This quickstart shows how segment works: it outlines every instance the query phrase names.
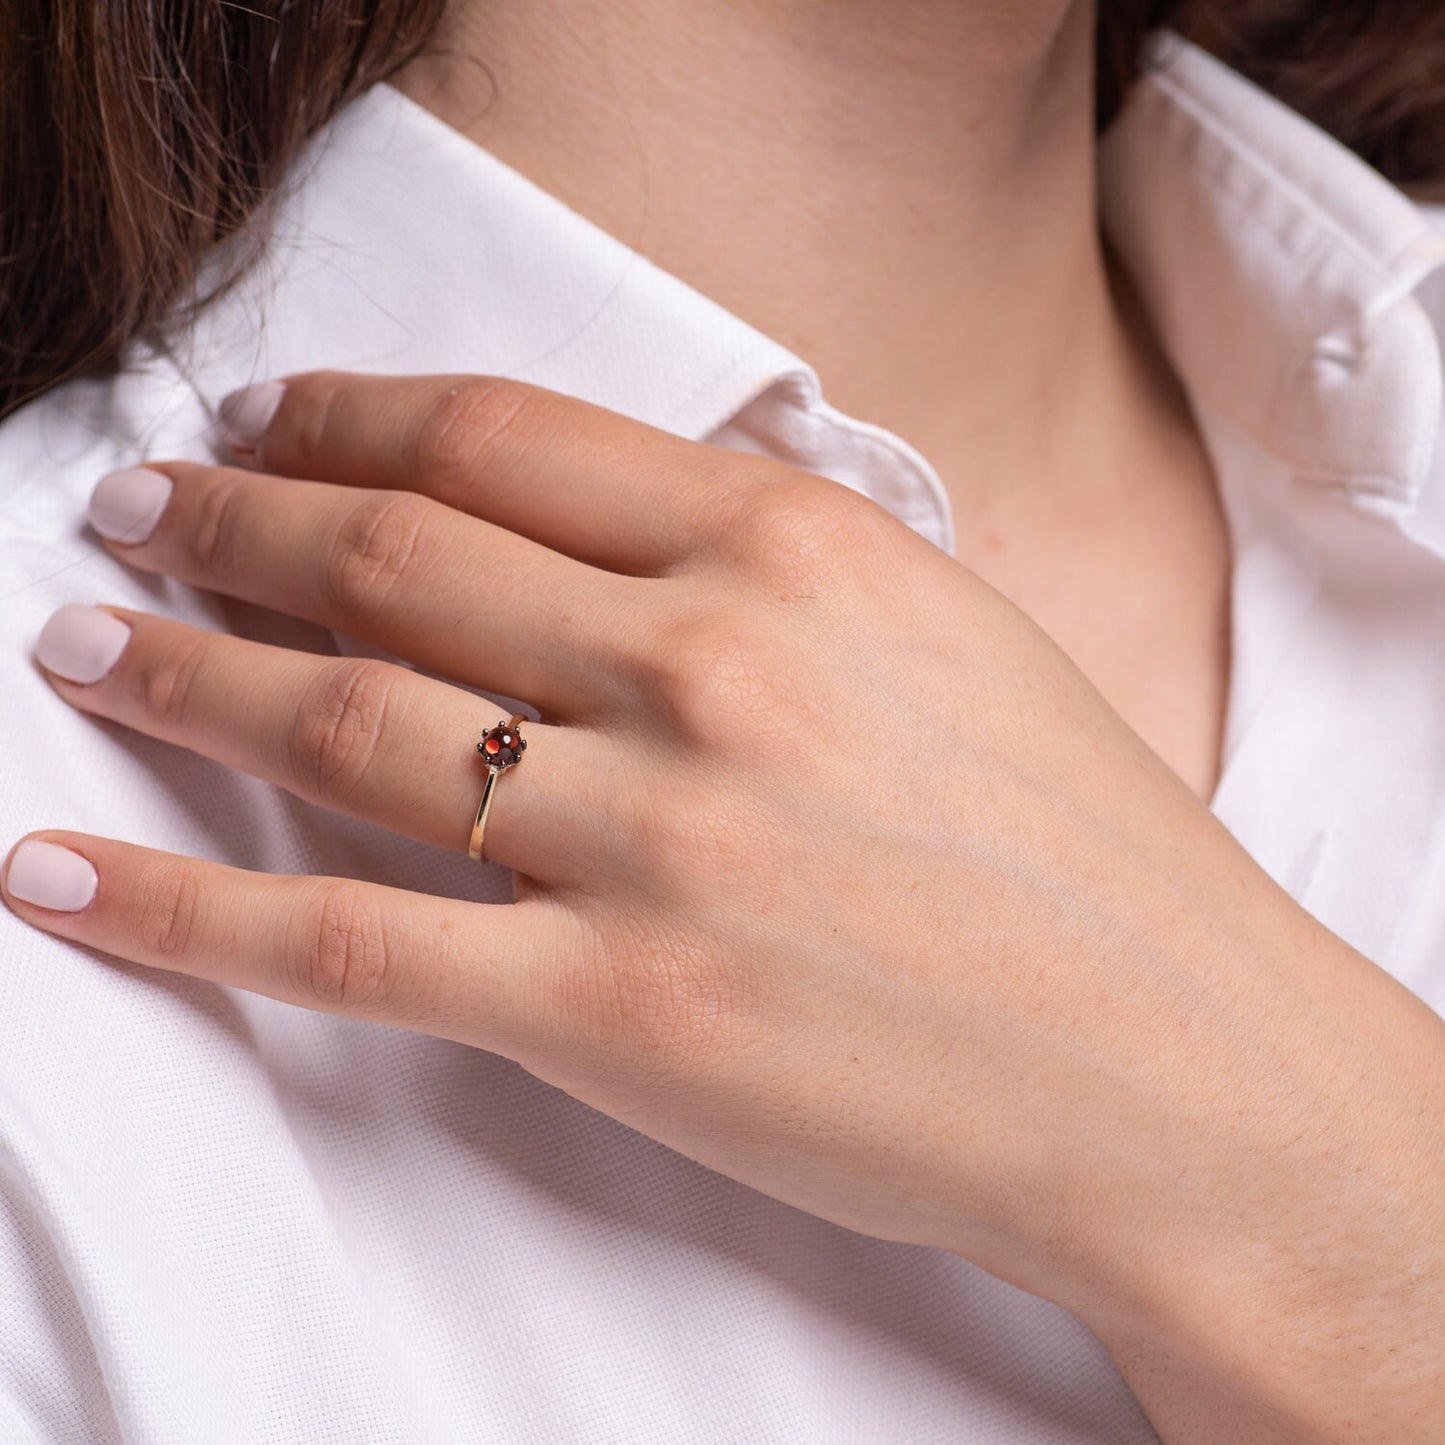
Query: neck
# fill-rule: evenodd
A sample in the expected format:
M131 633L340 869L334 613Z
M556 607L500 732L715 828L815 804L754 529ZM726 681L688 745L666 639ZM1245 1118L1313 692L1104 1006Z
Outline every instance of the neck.
M578 211L809 361L835 406L899 432L936 464L953 500L960 534L1067 489L1111 494L1181 444L1188 426L1181 397L1111 282L1095 218L1092 79L1093 7L1085 0L1032 0L1016 5L857 0L524 0L462 0L432 50L397 77L400 88Z

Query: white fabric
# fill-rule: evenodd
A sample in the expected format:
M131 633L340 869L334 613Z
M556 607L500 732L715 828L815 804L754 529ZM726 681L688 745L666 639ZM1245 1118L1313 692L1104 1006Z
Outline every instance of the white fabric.
M820 1221L706 1170L483 1051L120 963L44 935L0 912L0 1440L168 1445L225 1442L921 1442L1135 1445L1155 1438L1097 1340L1072 1316L944 1253L874 1240ZM1218 816L1296 899L1438 1010L1445 1008L1445 483L1442 473L1437 221L1318 130L1198 51L1170 43L1102 149L1103 214L1187 386L1216 462L1235 546L1233 668ZM82 523L87 492L104 470L148 456L207 456L210 409L233 386L304 367L511 373L589 398L681 433L786 456L873 496L946 550L954 545L948 496L928 463L896 436L832 410L805 363L575 215L389 88L378 87L333 123L298 174L266 263L197 326L182 355L150 358L119 381L68 384L0 427L0 842L41 826L72 827L273 872L344 874L460 897L505 901L507 874L318 810L244 776L67 708L29 659L41 623L63 602L110 601L317 649L332 641L316 629L127 570L98 549Z

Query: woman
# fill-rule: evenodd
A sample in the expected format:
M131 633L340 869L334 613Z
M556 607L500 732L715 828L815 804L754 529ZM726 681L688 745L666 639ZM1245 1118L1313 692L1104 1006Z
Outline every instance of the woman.
M1441 23L1423 5L1257 24L1243 3L1220 52L1249 54L1339 139L1194 44L1144 33L1172 7L807 4L415 5L343 0L317 7L119 7L119 19L46 6L4 24L7 129L4 616L10 669L5 892L5 1438L48 1440L554 1440L1429 1441L1444 1421L1445 910L1443 897L1445 516L1434 214L1399 187L1439 181Z

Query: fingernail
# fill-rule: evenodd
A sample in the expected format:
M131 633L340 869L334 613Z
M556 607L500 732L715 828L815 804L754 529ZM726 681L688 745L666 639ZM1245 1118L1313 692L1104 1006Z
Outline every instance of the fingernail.
M129 543L143 542L152 534L170 498L173 487L170 477L142 466L112 471L101 478L92 491L88 506L88 521L101 535L111 540Z
M21 842L12 853L5 877L7 891L15 898L49 909L69 912L81 910L94 899L98 883L98 875L93 865L80 854L68 848L40 840L26 839Z
M81 604L66 604L53 613L43 626L36 645L36 657L46 669L72 682L88 684L103 678L112 668L124 649L131 635L130 627L112 615L97 608Z
M281 381L267 381L233 392L221 400L218 409L222 438L233 452L241 454L254 452L279 407L285 388Z

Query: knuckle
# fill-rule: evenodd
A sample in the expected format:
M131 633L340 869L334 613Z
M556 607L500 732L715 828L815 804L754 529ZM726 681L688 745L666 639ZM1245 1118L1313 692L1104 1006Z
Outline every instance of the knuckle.
M648 960L645 966L632 969L625 983L615 994L616 1018L626 1040L653 1068L692 1075L700 1071L720 1035L727 1014L721 978L708 965L677 953L667 957Z
M371 658L347 658L323 665L307 683L298 700L289 737L288 759L293 777L316 798L334 800L352 795L381 749L392 710L397 673L390 664Z
M166 628L161 637L149 636L143 646L128 649L127 672L133 694L146 716L168 732L179 732L185 729L195 681L210 645L210 637L203 631L184 630L172 634Z
M582 960L562 976L560 1005L568 1036L607 1059L628 1061L628 1066L656 1078L678 1079L697 1078L727 1048L736 1008L736 979L698 944L676 935L640 939L640 927L629 937L615 937L603 957Z
M396 586L417 562L426 529L435 511L434 503L420 494L404 491L387 491L368 495L351 507L342 518L324 562L322 584L325 595L341 614L351 619L374 616L384 611Z
M787 600L800 596L816 598L832 595L855 566L874 557L882 540L881 518L887 515L875 502L841 484L803 472L792 472L741 488L731 520L734 542L744 562L763 577L769 590Z
M284 429L290 453L304 466L309 459L326 456L334 450L334 434L342 423L339 416L344 395L345 372L317 371L293 376L286 383L281 404L268 432L268 440Z
M642 675L635 680L658 700L673 722L693 741L716 743L736 734L741 727L765 727L770 719L786 715L790 704L776 644L765 618L747 619L737 616L735 603L731 613L716 609L684 612L661 624L636 665Z
M534 394L529 387L505 378L467 377L444 389L429 407L416 432L414 463L418 475L430 476L477 468L515 435L534 402Z
M656 797L636 804L628 826L635 832L628 851L642 866L651 886L681 903L690 917L714 903L719 879L738 880L754 877L759 866L758 843L761 825L756 806L744 793L720 793L714 780L677 785L667 798ZM727 765L730 773L741 763ZM756 736L750 732L748 747Z
M165 862L153 866L144 873L136 890L139 907L139 931L142 944L154 958L179 958L188 955L196 935L202 893L200 881L194 869L183 863Z
M392 946L379 907L348 880L331 881L317 890L309 908L300 911L307 923L293 958L294 981L301 995L334 1010L353 1011L373 1009L384 1003L392 980Z
M239 535L246 491L250 479L244 474L222 469L199 492L189 513L189 539L191 553L206 574L225 577L234 575L242 561L243 545Z

